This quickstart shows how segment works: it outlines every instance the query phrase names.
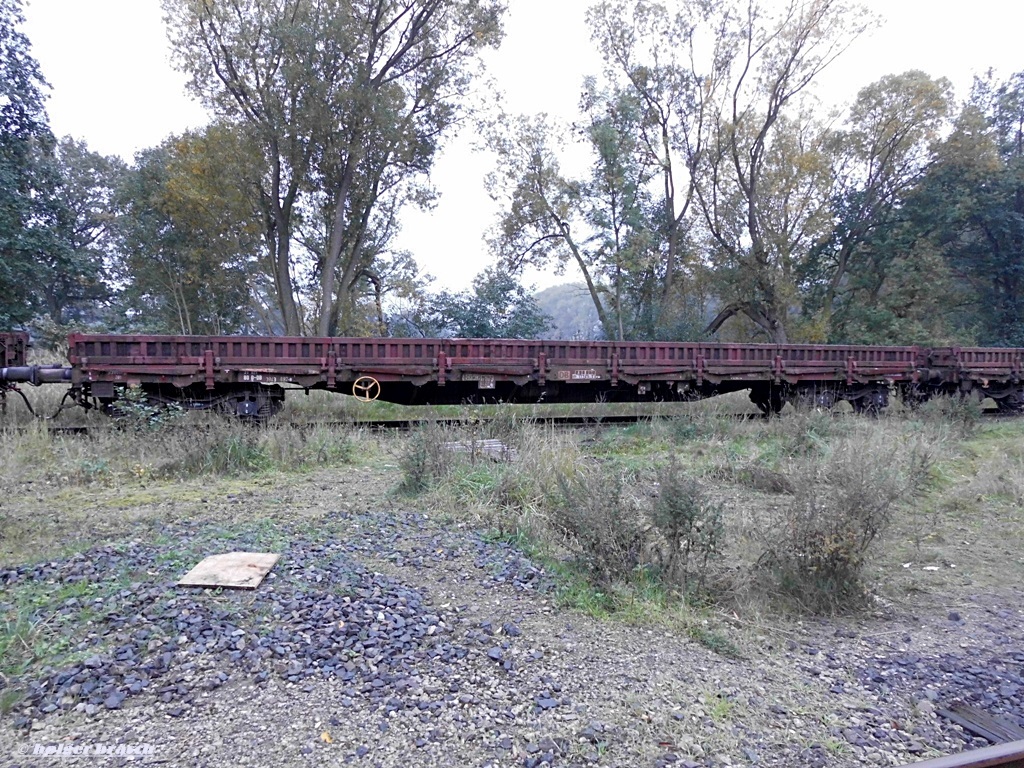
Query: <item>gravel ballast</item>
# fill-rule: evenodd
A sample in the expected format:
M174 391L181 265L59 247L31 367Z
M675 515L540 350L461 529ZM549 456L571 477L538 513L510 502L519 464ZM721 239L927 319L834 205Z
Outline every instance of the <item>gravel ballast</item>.
M316 523L270 522L255 508L259 524L226 526L200 519L142 526L135 537L43 562L0 570L1 603L29 590L61 598L42 603L36 616L71 632L53 667L36 666L2 684L27 694L2 720L0 750L8 765L53 765L55 758L33 753L39 746L152 745L152 755L104 757L108 764L219 765L516 766L819 766L894 765L986 744L937 713L953 701L966 702L1024 726L1024 599L1019 591L988 592L927 610L891 607L853 620L806 620L775 628L725 620L720 630L735 632L742 657L725 658L675 631L593 618L557 606L554 579L519 550L452 521L366 502L365 510L326 510ZM182 589L173 582L202 556L230 550L275 551L283 556L263 585L253 592ZM96 764L96 757L63 757L60 764Z

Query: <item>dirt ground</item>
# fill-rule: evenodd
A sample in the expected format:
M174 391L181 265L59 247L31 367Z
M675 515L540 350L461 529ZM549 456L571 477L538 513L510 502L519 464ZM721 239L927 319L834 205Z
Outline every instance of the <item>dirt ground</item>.
M635 766L830 766L899 765L984 744L941 716L941 709L960 699L1019 719L1024 659L1024 599L1019 519L981 523L963 509L930 526L927 541L913 540L913 518L883 558L873 610L852 618L814 619L717 610L702 618L739 653L725 656L660 622L630 624L566 609L533 577L535 566L501 542L491 542L458 510L429 513L391 493L399 478L395 466L363 466L251 479L63 489L26 487L6 489L0 571L40 559L58 561L98 544L128 540L156 548L159 561L176 565L174 531L256 526L262 531L301 529L308 540L341 541L354 563L398 589L421 596L445 635L444 653L426 647L402 661L403 667L347 682L327 675L295 678L280 669L257 677L219 657L191 656L176 674L187 693L166 702L149 688L113 707L69 707L46 713L16 705L0 722L0 762L6 765L96 764L227 765L507 766L566 765ZM150 751L144 755L53 757L46 748L109 748L119 744ZM199 682L223 671L224 683L205 687ZM211 536L204 545L230 547L233 541ZM220 595L200 592L190 599L216 601Z

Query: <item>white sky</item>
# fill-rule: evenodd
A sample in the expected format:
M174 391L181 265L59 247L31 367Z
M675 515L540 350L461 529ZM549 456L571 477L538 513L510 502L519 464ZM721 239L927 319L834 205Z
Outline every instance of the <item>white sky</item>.
M158 0L26 0L26 33L52 90L47 108L54 133L84 139L92 150L131 159L136 151L157 144L168 135L205 123L204 111L184 94L185 77L172 69ZM857 90L884 75L917 69L952 80L959 98L965 96L973 76L993 67L1001 78L1024 69L1024 48L1019 41L1024 22L1024 3L1019 0L974 0L969 3L935 0L861 0L885 20L882 27L856 43L822 78L818 92L826 101L840 103L853 99ZM511 0L503 48L487 58L491 73L505 93L509 111L573 116L584 74L599 73L601 63L592 49L582 17L593 0ZM461 290L491 261L483 237L497 215L482 186L490 161L469 151L469 136L459 136L436 164L433 180L443 196L432 212L407 214L399 246L409 249L440 286ZM536 276L539 285L557 282L548 276Z

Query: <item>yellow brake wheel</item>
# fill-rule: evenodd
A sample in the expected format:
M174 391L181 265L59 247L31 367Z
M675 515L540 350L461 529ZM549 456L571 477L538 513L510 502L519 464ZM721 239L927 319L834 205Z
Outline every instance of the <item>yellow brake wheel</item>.
M377 399L381 393L380 383L374 378L370 376L362 376L353 382L352 389L353 396L362 401L369 402Z

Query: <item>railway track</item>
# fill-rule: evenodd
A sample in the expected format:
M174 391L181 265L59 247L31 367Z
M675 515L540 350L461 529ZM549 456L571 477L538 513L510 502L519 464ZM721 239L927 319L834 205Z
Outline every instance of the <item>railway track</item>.
M382 419L373 420L363 419L300 422L268 421L266 426L277 427L286 427L302 430L321 428L340 429L366 429L372 431L407 431L428 423L445 428L452 428L486 424L495 421L495 417L453 417L447 418ZM679 415L620 414L616 415L550 416L534 416L522 417L521 421L538 425L564 428L596 426L629 425L662 418L680 418ZM50 426L48 432L54 435L87 435L91 429L88 425ZM1021 414L992 410L984 410L981 415L987 419L1018 418ZM718 416L739 420L761 420L767 417L757 413L733 413ZM837 417L842 417L850 414L833 413ZM23 425L14 429L26 429Z
M433 418L370 420L345 420L310 422L268 422L266 426L291 428L302 430L321 428L342 429L366 429L372 431L407 431L426 424L431 424L446 428L452 428L486 424L495 421L491 416L473 419L459 418ZM624 415L592 416L566 416L526 417L521 420L532 424L563 428L591 426L630 425L661 417L646 415ZM89 433L90 426L50 426L47 431L56 435L84 435ZM738 420L753 420L765 418L759 414L741 413L730 416Z
M1015 741L977 750L973 750L906 765L905 768L1024 768L1024 741Z

